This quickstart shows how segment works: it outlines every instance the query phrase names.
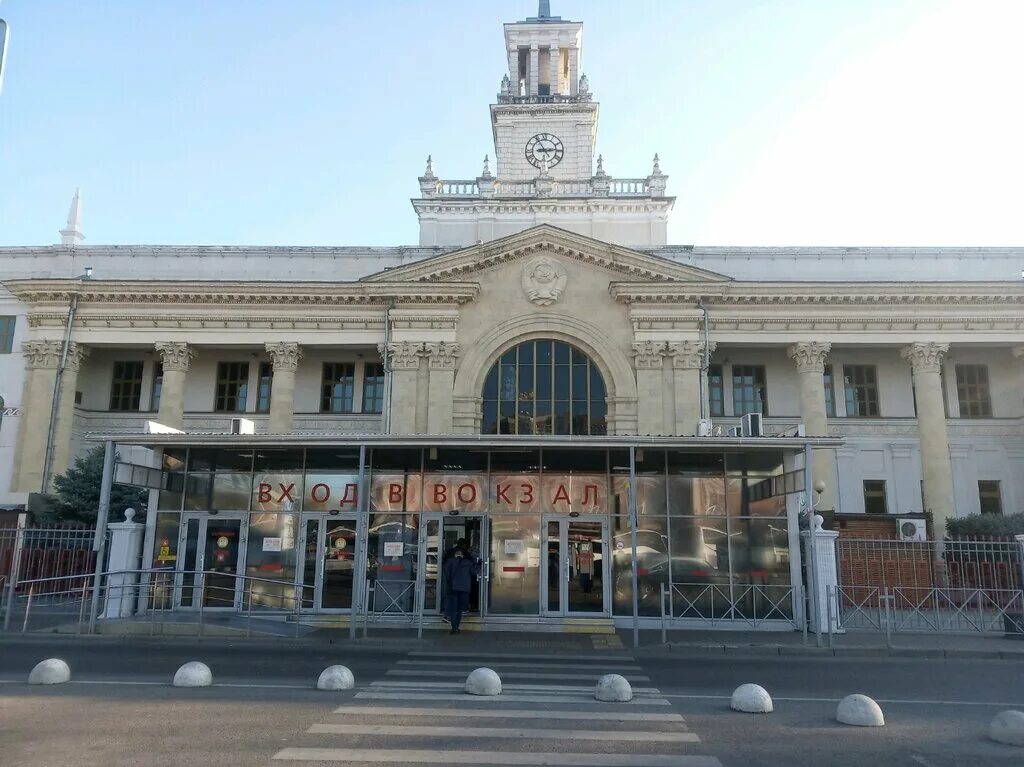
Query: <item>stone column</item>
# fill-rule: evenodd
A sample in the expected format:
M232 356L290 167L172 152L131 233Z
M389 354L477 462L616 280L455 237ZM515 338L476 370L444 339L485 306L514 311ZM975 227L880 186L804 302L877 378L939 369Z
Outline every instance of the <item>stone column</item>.
M429 434L453 434L453 394L457 354L459 350L458 344L445 342L425 344L429 368L427 430Z
M701 408L701 392L700 381L704 347L703 341L686 341L667 343L666 355L672 359L674 415L674 435L691 436L696 434Z
M533 43L530 48L529 57L528 86L528 95L533 96L538 95L539 75L539 47L537 43Z
M579 70L579 51L575 46L569 46L569 83L570 95L578 95L579 91L579 80L581 74Z
M273 433L289 433L293 432L295 376L299 362L302 356L302 350L298 343L275 342L265 344L265 349L271 356L273 367L268 432Z
M508 50L509 74L512 85L512 89L513 95L518 96L523 95L520 89L519 62L518 47L513 47Z
M183 429L185 389L187 374L192 360L195 356L195 349L185 342L159 342L154 345L161 357L163 374L159 409L157 419L160 424L176 429Z
M82 362L88 351L78 344L71 342L61 380L61 388L58 401L58 410L51 453L52 457L49 480L51 484L54 476L64 473L68 469L74 419L75 397L77 386L77 376Z
M823 373L825 362L830 352L831 344L819 342L800 342L789 346L788 354L796 363L798 375L801 419L808 437L822 437L828 435ZM813 450L813 475L816 485L819 480L826 486L818 498L818 508L822 510L834 510L835 496L834 458L832 450Z
M946 521L956 515L952 471L940 371L943 358L948 349L948 343L913 343L902 350L901 356L910 363L913 371L913 382L917 411L925 505L925 510L932 512L935 540L941 540L946 532Z
M664 342L649 340L632 344L637 378L638 406L637 430L639 435L654 435L667 434L673 431L675 424L664 423L663 402L663 369L666 346Z
M21 347L26 367L17 445L13 458L13 490L17 492L41 492L48 431L53 402L53 392L63 345L62 341L26 341Z
M389 402L385 402L385 410L390 406L390 414L385 413L385 419L390 418L390 433L401 434L416 433L417 391L420 365L425 345L421 342L401 341L378 345L378 351L386 362L389 378Z
M553 46L549 48L550 92L552 96L560 94L559 84L560 68L560 48Z

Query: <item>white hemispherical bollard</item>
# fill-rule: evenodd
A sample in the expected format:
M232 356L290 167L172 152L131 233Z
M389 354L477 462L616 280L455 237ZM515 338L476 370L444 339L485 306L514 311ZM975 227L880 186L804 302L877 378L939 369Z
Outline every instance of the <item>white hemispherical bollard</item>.
M177 671L174 676L172 684L176 687L202 687L212 685L212 673L209 667L205 664L201 662L188 662L181 666Z
M470 695L487 696L493 696L500 695L502 691L502 687L500 678L498 674L489 668L478 668L468 675L465 685L465 692Z
M873 727L884 726L885 722L882 710L874 700L862 694L852 694L841 700L837 707L836 718L838 722L849 725Z
M28 678L28 683L38 685L61 684L70 681L71 672L67 663L61 659L51 658L39 662L31 671Z
M332 665L323 670L319 677L316 685L318 690L327 690L331 691L352 689L355 683L354 676L350 669L342 665Z
M773 713L773 702L767 691L759 685L748 683L740 686L732 693L730 704L731 709L741 712L750 713Z
M601 677L597 683L595 690L594 696L598 701L609 702L627 702L631 701L633 697L630 683L623 676L616 674L608 674Z
M996 715L990 724L989 735L992 740L1003 744L1024 747L1024 712L1015 710L1005 710Z

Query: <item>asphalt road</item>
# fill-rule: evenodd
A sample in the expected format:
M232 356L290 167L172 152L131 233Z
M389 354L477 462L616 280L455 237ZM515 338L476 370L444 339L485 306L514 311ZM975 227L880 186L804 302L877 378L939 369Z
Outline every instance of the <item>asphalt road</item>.
M628 651L558 654L542 649L496 655L474 649L469 657L460 652L457 637L425 654L410 654L408 648L251 642L35 638L0 637L0 767L37 767L89 765L266 765L295 763L304 765L417 764L435 756L441 764L567 764L582 753L587 767L665 765L702 767L764 765L855 765L926 767L1024 765L1024 749L995 744L986 739L988 720L1002 708L1024 709L1024 664L1015 661L878 658L760 657L672 654L631 658ZM639 706L597 707L587 701L593 676L613 665L634 678ZM874 729L843 727L832 720L837 699L855 691L876 697L886 713L887 727ZM499 668L507 688L500 703L461 702L458 688L468 669L485 663ZM762 683L774 697L776 712L766 717L729 712L728 695L742 682ZM73 667L73 684L31 688L23 682L34 663L45 657L62 657ZM214 669L215 687L195 690L174 689L168 683L176 668L187 660L204 660ZM348 664L358 678L355 692L324 693L311 689L317 675L327 664ZM633 721L603 721L588 712L628 712ZM355 753L372 761L344 760Z

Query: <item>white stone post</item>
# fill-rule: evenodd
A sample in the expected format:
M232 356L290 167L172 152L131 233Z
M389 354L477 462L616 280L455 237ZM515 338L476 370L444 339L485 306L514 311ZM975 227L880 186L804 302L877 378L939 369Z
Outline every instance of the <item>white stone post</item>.
M145 525L133 521L136 511L132 509L126 509L124 522L109 524L107 528L111 535L107 570L112 573L107 579L107 594L105 608L103 614L105 618L117 618L128 617L133 614L136 603L136 587L139 581L139 573L117 571L139 570L145 531Z
M840 535L836 532L822 529L823 518L815 513L811 518L811 529L802 531L803 551L807 568L814 568L813 578L817 579L818 589L809 589L808 605L810 605L809 628L814 633L828 633L829 600L831 599L832 633L842 633L839 617L837 591L839 586L836 555L836 541ZM809 539L814 535L813 546ZM811 558L812 549L814 554L814 562Z
M824 364L830 352L831 344L818 342L800 342L789 347L788 354L796 363L799 384L800 412L807 437L827 437L827 418L824 389ZM815 450L813 456L813 477L825 485L819 497L819 505L824 509L834 510L834 451L830 450Z
M266 351L271 355L273 368L268 426L269 433L289 433L293 431L294 415L294 396L296 371L302 356L302 350L298 343L275 342L265 344Z

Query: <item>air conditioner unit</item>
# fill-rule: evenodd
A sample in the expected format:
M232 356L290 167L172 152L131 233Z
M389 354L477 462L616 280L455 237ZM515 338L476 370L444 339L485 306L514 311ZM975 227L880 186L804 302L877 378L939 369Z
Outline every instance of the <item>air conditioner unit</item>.
M713 425L711 419L700 419L698 422L696 436L701 437L708 437L712 435L713 429Z
M741 427L732 427L727 431L727 436L733 437L737 437L741 436Z
M759 413L747 413L741 417L741 436L746 437L760 437L764 436L763 429L762 415Z
M255 433L255 425L253 421L245 418L232 418L230 421L230 434L236 435L253 434Z
M924 519L904 518L897 518L897 528L900 541L927 541L927 534L926 522Z

